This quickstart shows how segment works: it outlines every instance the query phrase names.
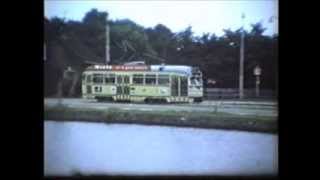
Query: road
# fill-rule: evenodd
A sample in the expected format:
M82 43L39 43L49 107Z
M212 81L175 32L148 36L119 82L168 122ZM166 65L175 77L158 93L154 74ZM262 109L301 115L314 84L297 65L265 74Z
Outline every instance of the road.
M192 112L196 111L215 112L213 111L223 112L241 115L253 115L268 116L277 117L278 113L277 104L276 102L259 102L247 101L249 102L241 101L203 101L202 103L184 104L154 104L132 103L106 102L98 102L95 100L83 99L79 98L67 99L61 99L60 103L68 107L81 108L105 109L112 108L116 108L124 110L129 110L152 111L187 111ZM44 100L44 104L49 107L55 106L59 103L59 99L55 98L47 98Z

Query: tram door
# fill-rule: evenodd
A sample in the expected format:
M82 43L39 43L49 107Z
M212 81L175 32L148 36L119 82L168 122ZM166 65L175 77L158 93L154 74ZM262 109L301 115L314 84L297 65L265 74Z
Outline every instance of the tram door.
M171 95L174 96L178 96L179 86L179 80L178 76L171 76Z
M188 96L188 81L187 77L183 76L181 77L180 78L180 95L183 96Z
M188 81L187 77L182 76L180 77L176 76L172 76L171 79L171 95L174 96L188 96Z
M118 75L117 78L117 95L129 95L129 91L130 87L129 88L130 81L130 77L127 75Z

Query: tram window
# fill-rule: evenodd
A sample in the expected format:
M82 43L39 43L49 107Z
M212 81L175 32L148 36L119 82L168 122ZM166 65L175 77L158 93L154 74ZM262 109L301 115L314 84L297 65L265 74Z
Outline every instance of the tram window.
M86 74L82 74L82 81L85 81L86 76L84 75Z
M120 84L122 83L122 76L117 76L117 83Z
M202 80L199 76L197 79L196 77L197 82L200 84L202 84Z
M142 75L136 74L134 74L133 77L133 83L136 84L143 84L143 75L141 74Z
M93 74L93 82L96 83L102 83L103 81L103 75L101 74Z
M89 75L87 77L87 83L91 83L91 77L93 76Z
M125 84L129 84L129 76L124 76L124 82Z
M113 74L106 74L105 79L105 83L110 84L114 84L115 82L115 75Z
M202 83L202 79L199 77L191 77L190 81L191 79L191 84L194 85L201 85Z
M146 75L146 84L156 84L156 75Z
M195 77L191 77L190 81L191 79L191 84L194 85L196 85L196 81Z
M159 75L158 78L158 84L161 85L168 85L169 83L169 75Z

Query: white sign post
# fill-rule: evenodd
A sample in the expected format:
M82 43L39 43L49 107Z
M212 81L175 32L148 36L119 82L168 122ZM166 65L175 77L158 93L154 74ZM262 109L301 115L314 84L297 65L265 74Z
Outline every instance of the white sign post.
M254 69L254 75L258 76L261 75L261 68L258 66L257 65Z
M254 69L254 74L256 77L256 97L259 97L260 95L259 88L260 82L261 68L258 66L257 65Z

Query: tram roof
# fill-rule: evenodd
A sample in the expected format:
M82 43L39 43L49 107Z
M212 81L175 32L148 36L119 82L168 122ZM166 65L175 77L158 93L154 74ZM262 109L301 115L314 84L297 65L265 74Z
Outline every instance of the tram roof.
M181 73L191 75L193 67L184 65L94 65L88 67L87 70L97 70L116 71L143 71L162 72L170 72Z

